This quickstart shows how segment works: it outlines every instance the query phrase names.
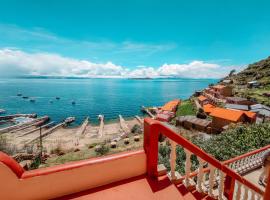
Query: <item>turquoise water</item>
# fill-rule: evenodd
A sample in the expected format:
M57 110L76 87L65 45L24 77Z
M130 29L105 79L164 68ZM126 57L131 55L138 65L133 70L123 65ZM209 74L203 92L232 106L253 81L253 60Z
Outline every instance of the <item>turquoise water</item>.
M49 115L53 121L60 121L69 116L76 116L76 123L80 123L88 115L93 123L97 121L97 115L101 114L105 115L105 120L110 120L118 118L119 113L125 117L131 117L135 115L141 115L140 108L142 105L147 106L155 106L162 105L169 100L177 98L184 99L188 98L196 90L206 88L210 83L214 83L218 80L208 79L159 79L143 80L121 79L0 79L0 108L5 109L7 114L22 113L36 113L39 115ZM36 100L34 103L22 98L17 96L17 93L22 93L22 95L30 97ZM60 97L60 101L55 99L56 96ZM76 104L72 105L73 100Z

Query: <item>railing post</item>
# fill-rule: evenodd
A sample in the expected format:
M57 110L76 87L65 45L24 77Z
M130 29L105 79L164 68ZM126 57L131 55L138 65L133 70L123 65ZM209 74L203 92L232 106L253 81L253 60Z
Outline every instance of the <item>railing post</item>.
M213 190L215 178L215 167L213 165L209 164L210 171L209 176L209 189L208 193L210 197L214 197Z
M233 198L234 189L235 185L235 179L234 179L230 176L226 175L225 177L224 188L224 196L227 197L228 200L232 200Z
M176 180L176 178L177 178L175 173L176 159L176 142L175 142L171 140L170 141L171 147L170 160L170 164L171 170L169 175L172 181Z
M265 190L264 196L264 200L269 200L270 194L270 175L268 178L267 184ZM270 174L270 170L269 168L269 173L267 174Z
M199 164L197 179L197 184L196 188L198 191L199 192L203 192L202 184L203 180L203 160L199 157L197 157Z
M224 187L224 172L221 170L219 170L219 184L218 189L219 191L218 198L221 200L223 199Z
M190 183L189 181L189 177L191 170L191 159L190 161L191 156L191 152L184 148L184 151L186 155L185 170L185 178L184 183L186 187L189 187Z
M147 175L152 178L157 178L158 174L157 166L158 164L158 138L159 134L158 129L158 124L155 124L155 122L153 119L147 118L144 121L144 149L146 153L147 157Z

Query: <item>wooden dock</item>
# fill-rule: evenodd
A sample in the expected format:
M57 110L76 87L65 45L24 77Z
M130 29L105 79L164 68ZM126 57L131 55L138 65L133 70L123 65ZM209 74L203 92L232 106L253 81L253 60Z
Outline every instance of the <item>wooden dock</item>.
M125 134L129 134L131 132L129 128L126 123L126 122L122 116L120 114L119 116L120 123L120 127L124 132Z
M89 123L89 117L87 117L79 128L76 133L77 136L83 136L85 133L87 126Z
M43 129L41 128L46 128L54 124L56 122L51 122L49 123L44 125L40 127L34 129L27 132L22 135L21 135L17 137L22 137L37 131L41 129L39 128Z
M137 114L135 117L142 126L144 123L143 119L141 119Z
M149 110L149 109L143 106L142 107L142 111L146 113L152 118L154 119L155 117Z
M98 134L98 138L102 138L103 137L104 123L104 115L99 115L98 118L100 122L100 124Z
M37 117L37 114L16 114L12 115L0 116L0 121L3 120L8 120L13 119L18 117L22 117L35 118Z
M10 131L10 133L12 133L24 130L25 129L29 128L33 126L39 126L47 122L48 120L49 122L49 118L48 116L44 116L44 117L39 118L33 121L30 124L17 129Z
M0 134L3 133L1 134L5 133L13 131L13 132L18 129L22 129L26 127L29 127L30 125L32 126L34 124L39 122L43 120L47 120L48 118L48 116L44 116L46 117L39 118L29 122L21 123L15 125L0 129Z
M68 117L67 119L60 123L54 126L48 130L43 133L42 132L41 138L43 138L49 135L55 131L57 129L61 127L63 127L70 123L71 123L76 119L72 117ZM40 136L37 136L37 137L33 139L26 143L26 144L30 144L40 139Z

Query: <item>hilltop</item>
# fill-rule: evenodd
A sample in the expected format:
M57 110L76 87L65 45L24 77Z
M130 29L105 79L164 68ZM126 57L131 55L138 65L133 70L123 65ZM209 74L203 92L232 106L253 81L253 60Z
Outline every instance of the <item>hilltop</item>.
M247 82L252 81L257 81L263 86L265 86L270 84L270 55L269 57L265 59L255 63L251 64L245 69L237 74L236 74L232 76L235 85L245 85Z
M270 100L269 96L266 95L270 93L270 57L252 64L248 65L248 67L242 71L236 74L233 74L228 76L223 79L228 79L233 80L231 84L234 88L236 97L237 96L254 99L259 103L261 103L269 106L270 104ZM250 82L251 81L257 81L259 85L258 87L248 87L248 82Z

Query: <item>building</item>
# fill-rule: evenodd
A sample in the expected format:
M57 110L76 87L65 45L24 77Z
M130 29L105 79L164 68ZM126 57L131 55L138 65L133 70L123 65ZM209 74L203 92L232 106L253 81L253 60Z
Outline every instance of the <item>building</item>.
M209 115L209 114L217 107L211 104L205 104L207 105L203 105L203 109L205 113Z
M251 81L247 83L247 87L252 88L256 88L260 86L260 83L257 81Z
M114 199L121 200L180 200L218 199L215 195L220 199L226 199L230 200L235 199L258 199L269 200L270 192L270 184L269 182L264 190L243 175L248 173L255 168L259 168L263 165L259 160L261 155L269 149L270 145L264 147L223 162L219 161L179 134L175 132L161 123L153 119L147 118L144 124L144 144L143 148L134 151L124 152L106 156L67 163L55 166L26 171L14 160L6 154L0 152L0 196L2 200L15 199L25 200L32 199L87 199L91 200L95 199L110 200ZM158 163L158 141L160 133L170 139L170 160L168 172L165 166ZM185 172L182 177L175 169L176 163L176 145L184 149L185 165ZM191 156L196 157L200 165L194 169L191 168L192 163ZM196 187L191 183L196 179ZM207 169L203 166L207 163ZM202 189L207 186L207 190Z
M226 100L227 103L231 104L246 105L252 105L255 103L245 98L239 97L227 97Z
M160 121L167 122L168 122L174 117L177 110L178 105L182 102L178 99L174 99L176 100L173 100L167 103L158 110L157 111L156 119Z
M202 106L209 103L209 99L206 97L202 95L201 94L198 98L198 101L201 106Z
M249 106L245 105L231 104L225 104L225 108L228 109L236 110L249 111Z
M194 116L190 116L192 115L188 116L181 116L176 118L176 126L182 126L187 129L191 130L192 129L208 133L212 132L211 131L211 121L203 119L200 119Z
M259 117L263 117L270 118L270 107L260 104L254 104L256 105L251 105L250 107L250 111L251 111L258 114Z
M223 130L223 126L224 127L232 123L254 123L256 120L256 113L251 112L247 111L241 111L228 109L220 108L215 108L210 114L210 115L212 118L212 130L217 133Z
M231 86L221 85L214 85L216 86L212 86L213 91L214 89L214 93L216 96L214 97L229 97L233 95L232 87Z
M222 83L227 84L232 84L233 82L233 81L229 79L226 79L222 81Z

